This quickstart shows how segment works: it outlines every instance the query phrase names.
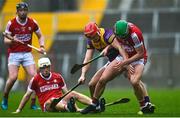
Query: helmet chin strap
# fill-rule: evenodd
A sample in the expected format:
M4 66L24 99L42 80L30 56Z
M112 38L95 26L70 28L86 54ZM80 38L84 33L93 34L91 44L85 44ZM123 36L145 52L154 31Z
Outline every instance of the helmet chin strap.
M50 76L50 72L49 75L46 76L42 75L43 77L48 78Z
M51 73L50 72L47 76L43 75L40 71L40 75L41 75L43 79L48 80L49 76L50 78Z

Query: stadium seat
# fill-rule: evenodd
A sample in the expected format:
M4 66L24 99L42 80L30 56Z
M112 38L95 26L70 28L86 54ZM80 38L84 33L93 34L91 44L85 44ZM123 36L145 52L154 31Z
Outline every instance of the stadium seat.
M161 49L162 50L163 49L167 49L173 51L175 43L175 41L174 37L161 37L155 36L157 37L152 37L148 38L148 44L150 49Z
M157 8L155 9L164 8L171 8L175 6L174 1L172 0L134 0L132 4L132 9L140 9L141 8L146 9L144 8L148 9L152 9Z
M146 13L138 13L130 12L129 14L128 12L127 19L128 21L133 23L137 25L142 31L144 33L152 33L152 25L153 13L152 12L148 13L144 12Z
M121 13L115 13L113 14L105 13L103 18L101 19L103 19L100 26L104 28L113 28L114 23L121 18Z
M176 12L160 12L159 15L159 32L162 33L167 33L180 32L180 28L178 24L179 24L180 18L180 12L178 11Z

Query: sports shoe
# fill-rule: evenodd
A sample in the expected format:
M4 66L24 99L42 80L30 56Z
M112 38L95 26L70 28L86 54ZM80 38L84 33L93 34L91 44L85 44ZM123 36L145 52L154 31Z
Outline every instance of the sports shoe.
M105 110L105 106L106 102L104 98L101 98L99 103L100 107L100 112L104 112Z
M143 115L143 112L140 110L140 111L136 113L139 115Z
M147 114L154 113L155 107L155 105L154 105L149 102L148 102L145 104L146 105L142 107L141 110L144 114Z
M92 112L97 112L97 107L96 109L97 105L93 104L92 104L88 106L84 109L79 112L82 114L86 114Z
M1 107L3 110L7 110L8 108L8 99L4 98L3 99L1 103Z
M30 108L33 110L40 110L42 109L38 106L34 104L33 106L32 104Z
M76 100L72 97L71 97L68 102L67 105L68 110L71 112L76 112L75 101Z

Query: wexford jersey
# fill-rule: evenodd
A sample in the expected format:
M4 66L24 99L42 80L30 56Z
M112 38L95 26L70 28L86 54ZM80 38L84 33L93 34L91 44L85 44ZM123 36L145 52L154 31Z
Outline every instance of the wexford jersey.
M94 41L94 40L87 39L87 49L95 49L101 52L105 47L112 43L115 37L114 32L113 34L113 30L109 29L100 28L100 39L98 41ZM114 48L112 48L108 50L108 52L107 56L110 62L111 61L115 59L115 58L119 53L119 51Z
M46 79L45 80L41 74L37 74L34 78L32 78L28 86L28 90L31 91L35 91L42 109L43 111L44 109L44 103L49 99L54 98L58 98L62 96L63 95L62 90L62 88L66 86L66 85L63 78L60 74L52 72L50 75L50 77Z
M36 21L30 18L27 18L25 22L25 23L22 24L18 19L18 17L15 17L15 18L9 21L6 27L5 32L11 35L11 36L15 36L19 39L18 40L22 41L27 44L32 44L32 36L33 32L38 32L40 31L39 26L38 26ZM12 43L14 44L10 45L8 51L9 53L14 52L30 52L31 50L31 48L21 44L17 43Z
M131 57L137 53L135 49L136 48L141 47L139 46L143 46L144 50L144 60L146 63L147 59L147 52L144 44L144 40L142 34L142 33L138 27L131 23L128 23L130 34L131 35L127 38L123 40L119 40L119 41L122 45L125 50L128 54L129 57Z

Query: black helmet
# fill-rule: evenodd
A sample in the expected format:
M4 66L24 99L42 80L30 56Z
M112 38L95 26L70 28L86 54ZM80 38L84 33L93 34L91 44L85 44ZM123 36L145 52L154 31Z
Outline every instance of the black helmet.
M16 7L17 11L19 9L27 9L28 11L28 4L24 2L21 2L17 4Z

